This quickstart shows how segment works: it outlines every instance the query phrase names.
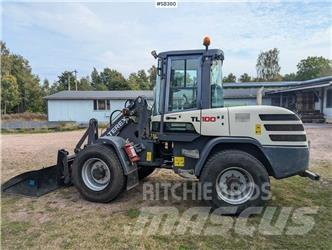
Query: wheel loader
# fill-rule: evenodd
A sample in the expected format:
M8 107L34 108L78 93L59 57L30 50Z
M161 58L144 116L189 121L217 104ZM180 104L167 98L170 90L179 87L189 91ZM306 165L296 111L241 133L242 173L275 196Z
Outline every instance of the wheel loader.
M56 165L18 175L2 185L2 192L34 196L40 196L63 186L74 185L85 199L95 202L109 202L117 198L119 194L138 185L140 180L148 176L157 168L167 168L183 176L193 176L203 184L211 184L211 197L208 201L213 208L236 206L239 213L248 207L264 205L263 195L270 192L270 177L280 179L296 175L318 180L320 176L309 171L309 146L303 124L296 114L284 108L271 106L252 106L224 107L222 79L223 51L219 49L209 49L210 41L207 36L202 44L206 47L198 50L170 51L160 53L152 52L157 62L157 73L153 107L151 107L144 96L140 96L133 100L127 100L123 109L112 111L107 129L99 136L98 121L91 118L88 128L76 146L72 156L64 149L58 150L58 159ZM260 189L264 187L265 193Z

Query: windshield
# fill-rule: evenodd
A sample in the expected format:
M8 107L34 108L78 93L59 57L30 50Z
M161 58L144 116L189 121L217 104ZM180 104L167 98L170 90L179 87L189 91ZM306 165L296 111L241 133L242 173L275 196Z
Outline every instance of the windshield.
M222 77L222 61L219 59L214 59L212 62L210 74L211 83L210 81L211 87L211 108L225 107L224 106L223 94Z

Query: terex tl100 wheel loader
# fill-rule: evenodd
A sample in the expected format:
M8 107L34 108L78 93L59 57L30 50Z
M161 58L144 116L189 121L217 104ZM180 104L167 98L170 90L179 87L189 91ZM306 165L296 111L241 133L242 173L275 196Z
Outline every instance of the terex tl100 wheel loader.
M90 119L89 127L75 148L75 154L70 156L65 150L58 150L58 164L40 170L27 172L13 178L2 185L3 192L37 196L44 194L61 186L74 184L85 199L97 202L108 202L114 199L122 192L136 186L140 180L153 172L155 168L172 168L175 173L195 175L200 181L211 185L211 202L212 207L237 206L239 212L250 206L258 206L264 203L262 188L268 193L270 189L269 176L279 179L295 175L299 175L318 180L320 176L308 171L309 155L308 143L302 122L297 115L287 109L271 106L256 106L224 107L222 77L223 52L218 49L208 49L209 39L205 38L203 44L207 47L202 50L170 51L157 54L154 50L152 55L158 60L156 84L154 94L154 104L151 109L143 95L127 102L122 110L113 111L108 128L99 137L97 120Z

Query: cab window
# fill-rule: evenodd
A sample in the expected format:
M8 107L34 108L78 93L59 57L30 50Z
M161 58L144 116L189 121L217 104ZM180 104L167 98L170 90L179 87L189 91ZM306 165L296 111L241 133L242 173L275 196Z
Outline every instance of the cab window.
M216 59L212 61L212 62L210 74L211 96L211 108L216 108L225 106L224 105L223 95L222 76L222 61L218 59Z
M197 106L196 102L197 96L197 91L198 71L200 63L199 59L180 59L176 60L172 60L171 63L170 84L169 97L168 107L168 111L178 111L195 108Z

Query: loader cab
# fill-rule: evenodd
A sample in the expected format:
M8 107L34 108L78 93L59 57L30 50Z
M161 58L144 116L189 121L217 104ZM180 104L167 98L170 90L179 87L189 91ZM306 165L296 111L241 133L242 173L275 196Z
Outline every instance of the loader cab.
M154 103L152 121L152 129L154 132L165 133L164 122L172 121L179 123L178 119L176 115L182 116L191 115L195 118L194 113L204 109L219 108L224 106L223 98L222 75L222 66L224 58L222 50L216 49L210 49L208 50L195 50L173 51L163 52L157 55L158 62L156 84L154 92Z

